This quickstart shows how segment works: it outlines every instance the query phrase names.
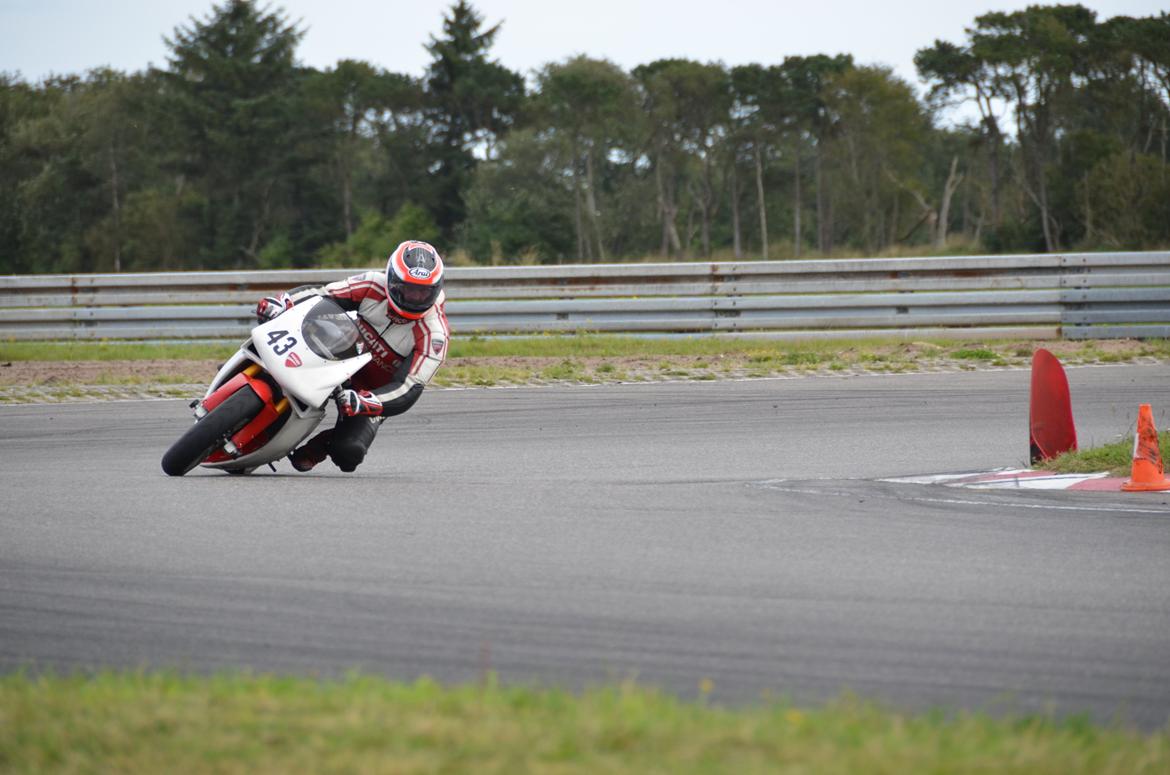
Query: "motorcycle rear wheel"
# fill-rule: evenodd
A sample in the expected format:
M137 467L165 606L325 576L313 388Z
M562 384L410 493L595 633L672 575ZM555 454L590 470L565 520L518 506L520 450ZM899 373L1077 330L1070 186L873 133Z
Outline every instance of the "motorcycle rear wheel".
M168 476L182 476L197 466L228 438L242 428L258 414L264 405L263 400L249 387L245 386L231 395L188 429L168 450L162 458L162 469Z

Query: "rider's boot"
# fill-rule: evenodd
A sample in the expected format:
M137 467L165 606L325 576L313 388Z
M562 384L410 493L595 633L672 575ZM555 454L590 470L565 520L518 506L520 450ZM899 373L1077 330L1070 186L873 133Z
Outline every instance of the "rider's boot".
M334 430L330 429L320 433L304 445L290 454L288 458L294 469L300 472L307 472L326 459L329 453L330 439Z

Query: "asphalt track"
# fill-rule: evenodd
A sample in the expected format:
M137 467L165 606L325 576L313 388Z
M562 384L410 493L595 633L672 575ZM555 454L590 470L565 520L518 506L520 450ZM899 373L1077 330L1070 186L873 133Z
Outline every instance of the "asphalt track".
M246 478L199 470L180 480L162 476L158 458L190 419L182 401L0 407L0 670L151 666L203 671L228 667L332 675L356 668L406 680L425 674L450 682L474 681L491 669L505 682L584 686L630 678L693 698L704 678L714 682L713 700L737 705L776 695L808 703L849 691L915 710L938 706L991 711L1080 713L1155 729L1170 719L1170 494L975 491L877 482L880 477L993 468L1025 463L1028 373L1024 370L972 373L430 392L411 413L385 426L368 462L353 476L329 467L299 476L287 468ZM1131 429L1139 402L1153 403L1160 428L1170 423L1170 365L1069 369L1081 443L1110 441Z

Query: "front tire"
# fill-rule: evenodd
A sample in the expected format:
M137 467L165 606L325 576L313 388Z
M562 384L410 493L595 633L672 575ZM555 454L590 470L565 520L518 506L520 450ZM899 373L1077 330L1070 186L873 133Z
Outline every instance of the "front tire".
M242 387L190 427L168 450L162 458L162 469L168 476L181 476L193 469L213 452L226 439L242 428L260 412L265 403L251 387Z

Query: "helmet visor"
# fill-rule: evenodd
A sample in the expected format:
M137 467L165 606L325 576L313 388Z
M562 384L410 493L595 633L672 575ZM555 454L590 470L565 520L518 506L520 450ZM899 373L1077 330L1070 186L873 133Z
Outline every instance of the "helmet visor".
M401 282L396 280L390 283L389 293L396 306L405 311L413 313L423 313L430 309L435 303L441 290L441 284L425 285Z

